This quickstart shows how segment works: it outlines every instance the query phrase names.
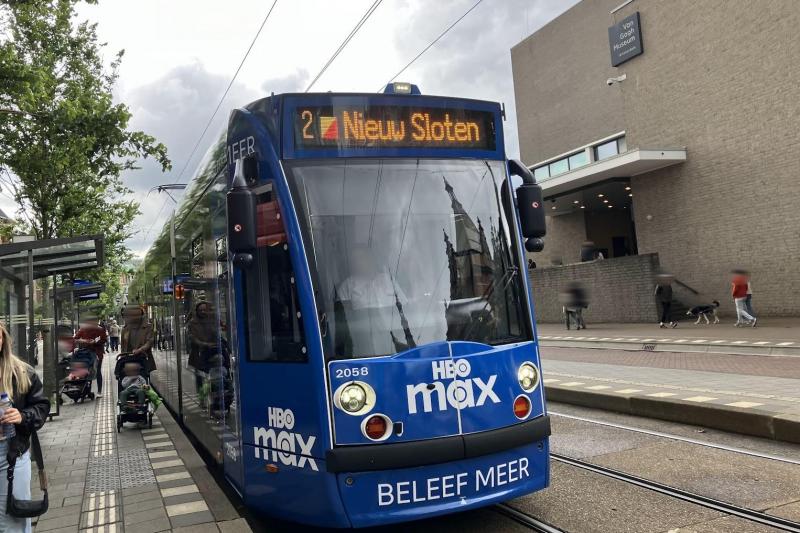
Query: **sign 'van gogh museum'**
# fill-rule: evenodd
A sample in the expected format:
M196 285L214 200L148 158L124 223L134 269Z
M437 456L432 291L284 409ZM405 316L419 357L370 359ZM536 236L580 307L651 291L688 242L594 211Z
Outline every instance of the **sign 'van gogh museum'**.
M643 45L641 35L640 17L638 11L627 17L618 23L608 28L609 42L612 66L617 66L643 53Z

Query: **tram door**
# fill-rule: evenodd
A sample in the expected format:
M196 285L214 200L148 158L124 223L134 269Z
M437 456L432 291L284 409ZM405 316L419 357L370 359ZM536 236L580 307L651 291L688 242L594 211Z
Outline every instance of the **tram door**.
M234 286L237 324L239 407L243 463L247 482L244 487L245 497L258 496L264 482L272 484L273 497L301 497L298 485L281 485L295 480L292 466L310 463L302 458L300 448L296 448L297 456L290 453L275 454L274 450L281 445L275 441L277 434L287 431L303 435L303 444L316 441L305 436L317 433L310 392L310 368L296 284L296 278L289 250L289 240L277 198L269 183L255 189L257 201L257 246L248 265L234 267ZM265 460L277 467L283 475L264 477ZM265 481L250 483L259 478Z
M228 360L229 368L227 374L231 385L225 419L222 447L223 465L226 476L230 479L237 490L241 493L243 481L243 471L241 459L240 407L241 403L239 391L239 367L238 332L234 325L235 302L231 299L231 286L237 282L236 278L231 278L230 261L227 252L227 239L225 235L216 239L216 252L218 267L219 300L224 309L220 309L220 314L223 318L227 335L229 356Z

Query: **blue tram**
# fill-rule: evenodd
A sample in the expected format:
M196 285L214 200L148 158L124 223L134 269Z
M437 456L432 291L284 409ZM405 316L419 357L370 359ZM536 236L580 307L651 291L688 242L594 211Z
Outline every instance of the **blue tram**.
M173 218L151 248L128 293L145 305L157 332L155 384L169 406L220 466L246 505L258 511L305 524L338 527L361 527L416 519L483 506L542 489L549 484L548 448L549 420L546 414L531 295L524 265L524 248L539 250L544 232L541 191L524 165L505 158L501 107L491 102L421 95L413 84L393 84L382 94L284 94L265 98L232 112L227 131L206 155ZM510 181L515 173L524 183L515 190Z

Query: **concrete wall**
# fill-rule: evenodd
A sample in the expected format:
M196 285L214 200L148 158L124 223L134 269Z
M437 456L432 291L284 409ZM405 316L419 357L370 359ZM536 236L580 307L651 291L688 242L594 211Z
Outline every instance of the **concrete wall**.
M547 217L547 234L545 238L545 245L543 251L535 254L528 254L528 257L533 258L537 265L546 266L557 264L566 264L580 261L580 244L586 240L586 227L584 217L584 213L582 211L554 217Z
M656 307L653 292L653 277L659 270L659 258L657 254L645 254L584 263L538 268L531 270L529 274L532 285L537 322L559 322L563 320L559 295L562 288L570 281L580 281L587 289L589 300L589 307L585 310L584 317L589 327L592 323L607 322L657 322Z
M609 11L619 4L621 0L587 0L579 3L531 36L514 47L511 51L521 157L526 164L531 164L560 154L575 147L586 144L624 129L621 98L617 87L606 87L605 79L617 75L610 65L608 47L596 43L607 43L607 21Z
M588 212L585 214L586 222L586 233L587 239L595 243L596 249L607 249L606 258L612 257L613 253L613 237L627 237L629 244L629 250L632 250L632 245L633 237L631 229L631 214L626 210L612 210L603 212Z
M584 0L512 50L522 157L528 165L620 130L626 130L628 147L653 148L687 147L687 163L632 178L638 252L658 252L662 267L701 292L703 300L719 299L725 314L733 313L727 274L734 267L748 268L753 274L754 306L761 315L800 315L800 210L796 207L800 193L800 43L800 11L797 0L766 0L756 3L722 0L636 0L612 16L608 12L620 1ZM615 68L610 67L607 27L636 11L640 12L645 53ZM605 78L625 73L627 80L612 87L605 86ZM557 249L580 243L555 244L560 231L556 227L547 245Z
M734 307L729 295L728 272L737 265L753 272L754 305L761 315L800 315L800 217L797 202L800 197L800 80L800 39L796 38L800 20L800 7L795 0L767 1L754 4L721 0L698 2L687 0L660 2L638 0L622 11L620 18L638 8L642 15L645 55L621 66L629 78L622 86L629 146L687 146L687 163L675 168L632 179L639 251L659 253L663 267L723 305L721 311L730 314ZM702 41L685 37L704 34Z

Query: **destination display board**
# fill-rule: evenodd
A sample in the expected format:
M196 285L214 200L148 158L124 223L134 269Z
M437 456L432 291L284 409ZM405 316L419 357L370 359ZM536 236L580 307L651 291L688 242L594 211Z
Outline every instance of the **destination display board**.
M456 108L395 106L383 105L345 107L347 106L301 106L295 109L294 130L296 149L340 148L433 148L494 150L496 146L496 134L494 126L494 116L493 112Z

